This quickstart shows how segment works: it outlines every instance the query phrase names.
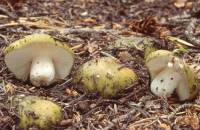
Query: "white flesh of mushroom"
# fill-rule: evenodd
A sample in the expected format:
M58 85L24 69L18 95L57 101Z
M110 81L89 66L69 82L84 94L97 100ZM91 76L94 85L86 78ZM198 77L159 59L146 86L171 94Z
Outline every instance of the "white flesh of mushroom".
M165 69L156 76L151 83L151 91L156 95L162 97L169 97L174 91L178 86L180 81L182 77L175 69L170 67L170 68L168 67Z
M39 56L35 58L34 58L32 62L30 73L30 80L33 85L38 86L48 86L53 80L55 76L55 71L53 63L51 58L48 57L50 56Z

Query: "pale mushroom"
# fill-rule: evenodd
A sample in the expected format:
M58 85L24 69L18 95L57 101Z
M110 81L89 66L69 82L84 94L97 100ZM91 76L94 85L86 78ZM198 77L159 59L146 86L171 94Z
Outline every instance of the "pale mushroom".
M73 64L74 60L74 55L72 50L64 43L60 42L52 37L46 34L34 34L26 36L24 38L16 41L8 46L5 50L5 62L10 71L13 72L16 77L24 81L28 79L30 76L30 80L33 85L38 86L47 86L59 79L63 79L69 74Z
M151 77L151 85L150 85L152 93L153 93L158 96L169 97L170 97L172 93L176 90L176 92L178 96L181 101L194 98L197 95L198 91L197 79L195 74L193 70L181 59L180 59L172 54L174 53L164 50L160 50L153 52L147 57L146 64L150 73Z

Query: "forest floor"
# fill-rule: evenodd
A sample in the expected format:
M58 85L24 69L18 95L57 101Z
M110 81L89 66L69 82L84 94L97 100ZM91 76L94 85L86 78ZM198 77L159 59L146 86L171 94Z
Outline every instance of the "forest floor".
M19 119L16 113L7 107L7 98L16 94L35 95L47 97L60 105L64 112L64 119L56 126L52 126L52 130L73 130L77 129L84 130L123 130L127 129L134 130L179 130L200 129L200 100L198 97L192 101L182 102L178 101L176 94L167 99L157 97L152 94L149 87L150 79L147 69L144 64L144 52L133 48L119 49L107 49L108 45L113 43L119 36L145 36L153 39L156 47L168 50L173 50L175 45L163 38L167 35L171 35L190 42L196 46L188 49L184 56L188 62L198 64L200 55L198 34L200 34L200 26L194 22L194 19L198 20L200 16L200 0L117 0L1 0L0 3L0 95L0 130L11 130L19 129L18 126ZM4 60L3 48L14 41L32 33L46 33L51 35L64 42L69 43L72 47L76 46L75 52L76 54L75 64L70 75L65 80L44 88L37 88L33 86L28 82L23 82L16 79L6 66ZM135 71L139 78L138 82L124 91L120 93L114 98L109 99L103 98L97 94L85 94L80 86L75 85L72 81L73 72L81 65L87 61L94 58L109 55L116 58L122 63ZM193 34L185 34L187 30ZM191 31L189 25L194 26Z

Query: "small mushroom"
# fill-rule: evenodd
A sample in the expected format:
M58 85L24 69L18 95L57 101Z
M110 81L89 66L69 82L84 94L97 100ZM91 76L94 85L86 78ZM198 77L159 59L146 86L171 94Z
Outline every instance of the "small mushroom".
M73 64L74 60L74 56L73 52L66 44L62 43L50 36L46 34L31 34L33 35L29 35L22 39L18 40L6 47L5 51L5 62L11 72L13 72L17 78L22 80L24 81L28 79L30 76L30 80L33 85L38 86L47 86L59 79L63 79L69 74Z
M45 100L44 98L35 96L16 95L12 97L10 101L11 105L11 107L15 107L20 120L19 125L20 129L27 129L34 126L35 127L39 128L42 130L49 130L52 125L57 125L62 120L63 116L63 114L60 106L49 100Z
M128 68L123 66L115 61L114 59L107 57L101 57L103 58L94 59L83 64L76 73L75 78L75 82L83 86L84 89L88 92L99 92L102 96L107 97L111 97L116 95L119 91L123 90L127 87L133 84L137 80L137 76L136 75L132 70Z
M195 74L193 70L182 60L177 57L174 56L172 52L167 51L163 50L159 50L148 54L151 55L147 57L146 64L150 73L151 79L151 90L155 95L160 96L169 97L175 90L180 100L182 101L194 98L197 95L198 91L197 79Z

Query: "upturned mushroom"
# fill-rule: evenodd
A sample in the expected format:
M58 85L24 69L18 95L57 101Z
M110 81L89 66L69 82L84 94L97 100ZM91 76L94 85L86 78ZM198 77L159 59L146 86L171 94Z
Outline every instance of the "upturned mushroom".
M196 75L192 69L182 60L175 56L174 56L172 52L164 50L157 50L157 51L150 53L146 60L146 65L150 73L151 79L151 85L150 85L152 93L153 93L158 96L170 97L174 91L176 92L180 100L182 101L194 98L197 94L199 89L198 88Z
M103 58L94 59L83 64L78 70L75 75L75 82L79 84L88 92L96 92L100 93L103 97L112 97L116 95L119 92L123 90L127 87L131 85L136 82L137 78L137 75L130 69L116 62L117 61L112 58L108 57L101 57Z
M36 86L47 86L59 79L63 79L69 74L73 64L74 60L74 56L73 52L69 47L69 46L64 43L60 42L52 37L46 34L33 34L31 35L25 36L25 38L18 40L6 47L4 52L5 54L5 62L10 71L13 72L16 77L16 78L20 79L24 81L30 78L31 83Z

